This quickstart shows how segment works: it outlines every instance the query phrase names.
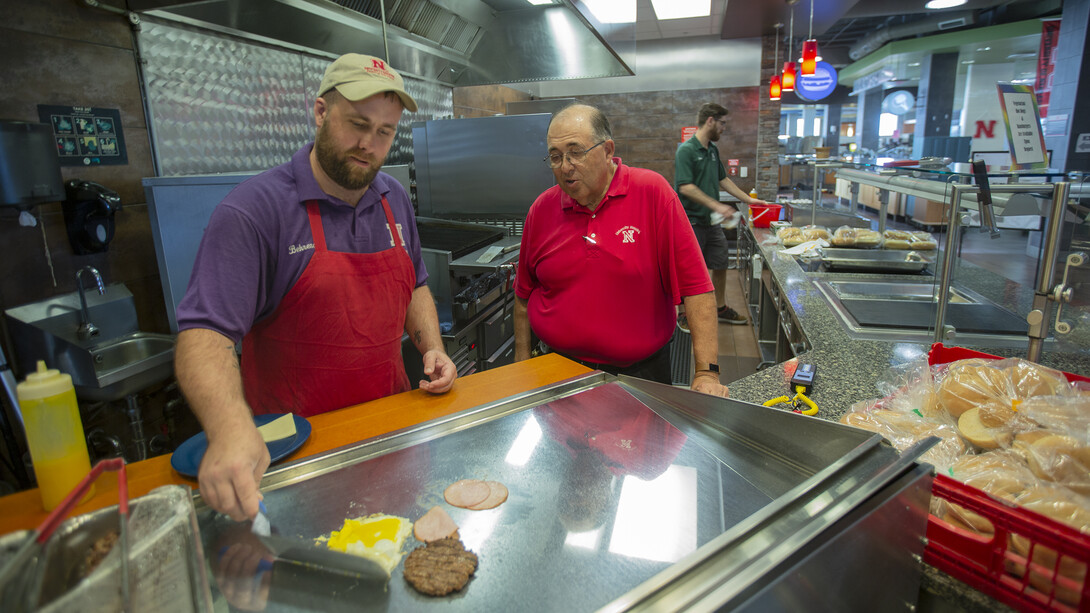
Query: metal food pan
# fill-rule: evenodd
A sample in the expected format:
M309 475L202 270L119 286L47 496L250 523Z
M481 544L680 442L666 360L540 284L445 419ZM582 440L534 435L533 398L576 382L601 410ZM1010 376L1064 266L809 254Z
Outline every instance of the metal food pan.
M129 565L133 611L198 612L211 611L211 598L190 489L178 486L164 486L132 501L128 526L130 543ZM90 574L83 576L83 560L95 541L117 530L119 525L117 505L67 519L53 534L41 553L35 556L18 577L19 586L6 586L3 590L3 611L26 611L51 612L122 611L119 548L117 542ZM13 550L6 542L0 542L0 561ZM22 537L10 537L20 541Z
M933 262L932 258L913 251L864 250L841 248L824 248L822 252L822 259L830 269L874 271L879 272L920 272Z

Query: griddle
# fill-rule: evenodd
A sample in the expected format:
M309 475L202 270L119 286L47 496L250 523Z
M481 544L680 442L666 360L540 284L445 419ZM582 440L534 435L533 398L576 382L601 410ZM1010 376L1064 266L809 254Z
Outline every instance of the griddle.
M841 304L861 326L906 329L929 329L934 325L936 305L930 302L848 299L840 299ZM947 305L946 316L947 322L960 332L971 333L1010 334L1025 335L1029 329L1026 321L1007 310L988 304L960 304L952 303Z
M464 223L417 219L417 225L421 246L426 248L452 252L452 259L457 259L478 249L494 242L505 236L505 231L500 228L491 228L484 226L474 226Z

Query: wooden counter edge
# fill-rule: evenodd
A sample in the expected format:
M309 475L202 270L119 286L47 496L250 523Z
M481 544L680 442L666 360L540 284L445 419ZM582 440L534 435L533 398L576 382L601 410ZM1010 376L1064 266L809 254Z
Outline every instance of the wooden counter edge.
M448 393L434 396L418 389L309 418L312 428L310 436L302 446L283 461L290 462L426 421L475 407L590 372L588 368L554 354L543 356L459 378ZM174 471L170 463L170 453L127 465L127 472L130 498L137 498L160 486L174 484L196 489L197 481ZM46 516L37 488L0 497L0 534L37 527ZM106 473L98 479L94 496L74 508L73 516L118 504L116 473Z

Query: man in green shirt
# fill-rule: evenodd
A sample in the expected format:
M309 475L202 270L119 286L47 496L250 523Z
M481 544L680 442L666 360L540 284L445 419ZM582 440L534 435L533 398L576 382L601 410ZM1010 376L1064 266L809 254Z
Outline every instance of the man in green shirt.
M705 103L698 112L698 128L696 134L678 147L675 157L675 186L697 238L713 283L719 320L733 324L746 324L747 318L726 305L725 295L726 273L729 263L729 252L726 238L720 225L722 219L737 213L735 207L719 202L718 195L721 188L745 204L765 204L762 200L750 197L730 180L722 164L716 144L726 128L727 108L715 103ZM713 212L722 216L713 223Z

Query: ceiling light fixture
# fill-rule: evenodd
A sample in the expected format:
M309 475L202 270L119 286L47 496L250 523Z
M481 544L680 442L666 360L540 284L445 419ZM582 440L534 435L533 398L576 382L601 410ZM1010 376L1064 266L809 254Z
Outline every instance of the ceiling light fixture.
M802 50L801 75L814 75L816 71L817 53L817 41L813 38L812 33L814 6L814 0L811 0L809 30L808 38L804 41Z
M794 2L789 2L791 7L789 35L788 42L788 53L783 67L781 79L781 90L784 92L794 92L796 75L795 62L789 60L792 56L793 32L793 10Z
M538 6L538 5L553 4L553 0L527 0L529 4L533 5Z
M925 8L931 10L937 10L956 7L966 4L968 0L930 0L925 4Z
M656 15L657 19L662 20L710 16L711 12L711 0L652 0L653 9Z
M769 101L777 101L781 99L781 94L782 90L781 86L780 75L777 73L771 77L769 88ZM776 28L775 43L775 51L774 55L773 70L778 64L778 44L782 23L776 23L774 27Z
M635 23L637 18L636 0L583 0L593 15L602 23Z

